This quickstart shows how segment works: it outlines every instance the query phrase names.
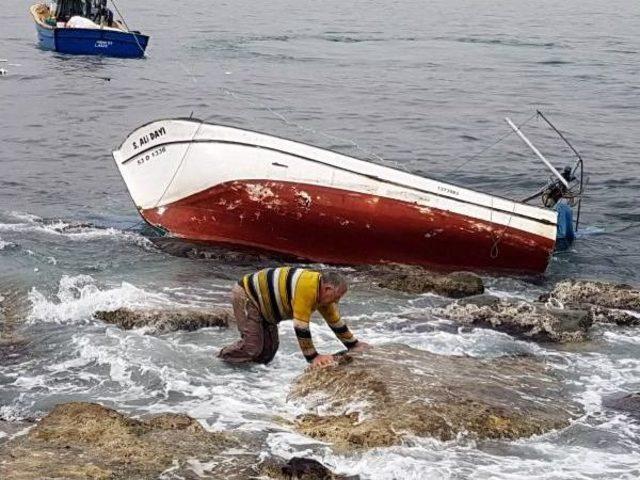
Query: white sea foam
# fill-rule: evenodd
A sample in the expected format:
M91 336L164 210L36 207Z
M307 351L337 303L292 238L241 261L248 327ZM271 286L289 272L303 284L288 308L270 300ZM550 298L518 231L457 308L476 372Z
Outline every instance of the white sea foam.
M401 343L417 349L443 355L465 355L479 357L494 357L509 354L519 354L523 353L536 354L543 353L544 349L534 343L518 340L504 333L484 328L463 328L449 321L444 321L427 317L423 320L419 319L403 318L403 315L414 313L410 308L398 315L383 314L381 318L372 325L358 328L360 337L373 344L394 343ZM377 315L371 315L371 320L376 319Z
M18 402L14 402L13 404L0 406L0 419L9 422L19 422L31 417L31 416L28 412L28 408L27 408Z
M5 241L0 238L0 250L11 249L17 247L17 246L18 245L13 242L9 241Z
M24 221L27 222L31 222L42 221L42 218L36 215L24 212L14 211L10 211L9 215L18 220Z
M22 222L12 223L0 223L0 231L11 232L15 232L38 233L65 237L67 239L73 241L82 241L100 239L112 239L132 243L144 248L153 248L153 244L147 239L141 235L134 232L123 231L112 227L102 227L84 223L70 222L59 219L49 220L45 220L38 216L25 213L16 212L12 212L11 215Z
M170 300L163 294L148 292L129 283L123 281L119 286L99 288L92 276L85 275L69 276L65 275L61 278L55 299L49 298L35 288L31 290L29 297L32 307L29 317L30 322L41 321L62 323L87 321L91 319L92 314L99 310L113 310L124 307L136 307L171 304Z

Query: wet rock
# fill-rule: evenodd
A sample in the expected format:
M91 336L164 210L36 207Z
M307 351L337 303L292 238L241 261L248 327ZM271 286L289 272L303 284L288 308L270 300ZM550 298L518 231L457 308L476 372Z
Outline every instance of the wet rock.
M640 393L632 393L624 396L616 396L603 399L603 405L608 408L623 412L639 421L640 421Z
M227 327L234 319L232 310L223 308L201 309L189 308L177 309L173 308L161 309L143 309L135 310L127 308L122 308L112 311L98 311L94 314L95 318L111 324L115 324L126 330L145 327L152 333L161 333L179 330L193 331L198 329L210 327Z
M589 308L595 323L608 323L615 324L619 326L636 326L640 325L640 315L633 315L627 311L607 308L594 305L582 305L583 308Z
M16 438L7 443L0 452L0 478L6 478L26 480L48 478L81 479L157 479L163 471L170 469L177 475L190 472L190 463L194 459L218 459L204 477L211 478L248 478L254 469L249 465L253 462L234 463L232 458L226 456L222 462L220 455L230 448L237 448L242 445L228 434L207 432L197 421L184 415L168 414L159 415L149 420L139 420L131 418L98 404L73 402L57 406L24 436Z
M541 297L541 301L555 300L563 304L582 304L599 306L611 309L628 310L636 312L640 312L640 290L628 285L593 281L573 280L568 280L556 284L552 292Z
M514 438L527 437L567 426L571 418L579 413L579 407L567 398L558 379L548 371L545 364L530 357L506 357L488 360L466 357L437 355L400 345L387 345L352 357L352 361L338 366L305 372L292 386L289 399L302 404L311 412L296 418L296 428L302 433L317 439L334 443L337 448L370 448L400 444L409 435L432 437L449 441L461 434L481 439Z
M173 237L149 237L155 246L164 252L174 256L187 258L220 261L233 264L237 266L251 266L252 269L258 269L272 265L275 260L288 261L300 261L297 258L280 254L266 254L248 249L242 250L234 250L224 247L186 241L186 240Z
M19 327L26 315L25 311L29 308L26 293L18 289L12 289L0 294L0 365L7 365L17 363L27 355L29 351L29 342L27 338L18 333Z
M628 285L593 281L569 280L558 283L551 292L541 296L539 300L543 302L565 308L580 309L590 310L594 322L616 324L620 326L635 326L640 325L640 290Z
M269 458L260 465L260 469L263 474L275 480L359 480L360 476L346 476L333 473L321 463L315 460L297 457L294 457L286 462L282 459Z
M420 267L404 265L388 265L384 266L371 267L368 273L374 277L377 284L384 288L417 294L422 293L432 293L453 298L460 298L484 293L484 287L482 279L478 276L469 272L455 272L447 274L441 274L428 271Z
M507 301L487 294L460 300L445 307L434 310L435 314L465 325L494 329L522 339L544 342L576 342L586 340L589 329L593 322L590 310L554 308L541 303L531 303L524 301Z

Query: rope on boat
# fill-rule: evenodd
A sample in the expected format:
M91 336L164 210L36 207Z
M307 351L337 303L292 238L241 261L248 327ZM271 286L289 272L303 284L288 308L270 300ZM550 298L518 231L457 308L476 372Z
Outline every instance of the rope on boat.
M483 155L489 150L501 142L514 133L514 131L510 130L496 141L486 147L478 153L470 157L462 163L448 172L449 175L457 171L472 161L478 158ZM534 113L526 120L518 125L518 129L519 128L528 124L531 120L537 116L537 113Z
M197 135L204 124L206 120L201 120L199 126L195 131L190 141L187 145L187 147L180 161L169 182L165 188L162 194L158 200L155 204L153 208L157 208L162 200L173 183L185 160Z
M304 126L290 120L284 115L258 100L251 99L251 95L235 92L224 87L219 88L223 93L232 97L237 100L244 101L250 105L257 106L267 111L286 125L311 134L324 137L330 140L350 144L353 148L367 157L377 161L382 165L391 163L394 168L409 172L405 166L397 162L388 160L374 152L361 147L355 140L334 135L310 127Z
M143 56L148 56L145 51L145 50L140 44L137 37L137 34L131 31L128 26L124 17L120 11L115 1L116 0L110 0L115 9L123 24L127 30L127 32L132 34L137 45L141 52Z
M499 255L499 245L507 230L510 226L513 217L515 213L516 203L517 202L513 202L513 208L508 220L507 225L505 225L503 229L494 238L494 242L492 245L490 252L490 257L492 260L496 259ZM492 207L491 214L491 220L493 223L493 196L491 206Z

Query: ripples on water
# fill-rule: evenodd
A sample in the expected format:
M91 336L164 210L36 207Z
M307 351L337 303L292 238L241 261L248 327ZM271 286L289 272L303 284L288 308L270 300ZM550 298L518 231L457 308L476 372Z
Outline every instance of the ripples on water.
M43 414L56 403L73 399L103 402L133 413L176 411L192 414L211 428L265 429L277 414L291 419L297 408L285 402L289 384L304 366L287 321L281 327L282 347L272 365L239 370L223 366L213 358L221 346L235 339L235 332L214 329L157 336L122 331L92 320L95 310L124 306L224 304L232 280L253 266L233 261L176 258L159 251L142 233L135 210L109 154L133 128L154 118L190 115L295 138L459 184L518 197L538 187L548 175L513 136L478 159L463 163L507 131L502 116L524 121L539 106L568 134L585 158L590 180L582 220L584 229L573 249L554 257L544 284L505 278L488 279L491 290L501 295L533 297L559 277L580 276L638 283L638 137L640 7L633 1L613 6L594 1L546 2L524 5L511 2L347 2L229 2L215 5L201 0L185 0L176 15L168 5L156 12L154 3L121 2L129 24L152 34L148 59L137 61L63 56L38 50L26 2L13 2L3 10L0 55L14 64L0 81L0 169L0 292L12 290L26 300L16 334L24 339L18 355L0 365L0 417L17 420ZM532 353L546 358L563 376L587 413L567 429L528 440L474 444L417 439L409 445L343 457L287 430L269 434L268 450L287 456L310 449L329 465L370 478L634 478L639 476L638 424L601 408L602 396L640 389L640 333L631 329L596 329L588 347L567 349L538 346L487 330L461 331L448 322L411 320L411 314L443 301L437 298L399 295L356 284L343 310L359 335L377 344L391 341L438 353L487 357L508 353ZM569 153L535 120L525 129L540 148L561 166L569 160ZM337 349L336 341L322 328L313 331L320 349Z

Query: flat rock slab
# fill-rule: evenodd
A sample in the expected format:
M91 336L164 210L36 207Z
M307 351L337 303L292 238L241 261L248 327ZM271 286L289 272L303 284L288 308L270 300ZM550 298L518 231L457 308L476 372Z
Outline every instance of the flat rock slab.
M436 315L452 320L465 325L494 329L523 339L544 342L577 342L587 340L589 329L594 321L590 309L565 309L550 307L544 304L512 300L507 301L491 295L481 295L460 300L445 307L433 310Z
M149 331L153 333L162 333L180 330L191 331L203 328L214 327L227 327L234 319L232 311L224 308L204 309L185 308L181 309L172 308L162 309L137 309L122 308L112 311L98 311L94 314L95 318L120 327L127 330L145 327Z
M30 308L30 304L26 292L16 289L4 290L0 295L0 365L6 365L18 363L23 360L30 352L30 341L20 333L20 328Z
M484 293L484 285L481 277L470 272L455 272L447 274L435 273L416 266L400 265L390 265L371 267L366 272L380 287L414 294L433 293L452 298L460 298Z
M333 367L305 372L292 386L288 400L302 404L310 413L302 415L296 419L296 428L302 433L345 449L382 447L401 443L407 434L449 440L464 435L480 439L513 439L526 437L565 427L579 414L580 408L565 395L562 384L548 369L545 364L531 357L505 357L487 360L468 357L436 355L401 345L390 345L376 348Z

